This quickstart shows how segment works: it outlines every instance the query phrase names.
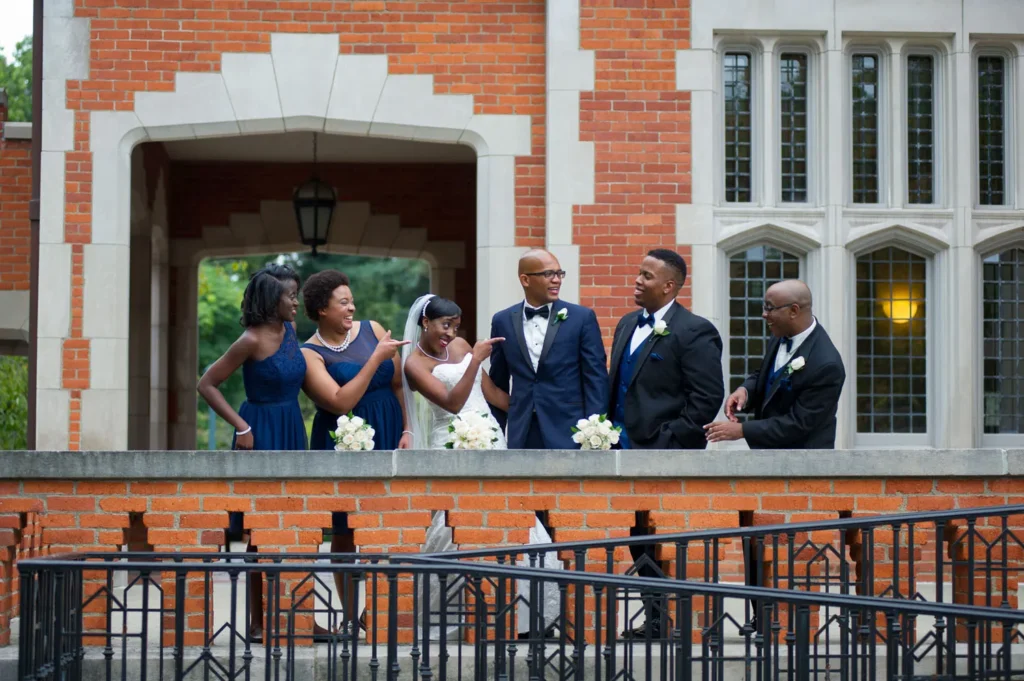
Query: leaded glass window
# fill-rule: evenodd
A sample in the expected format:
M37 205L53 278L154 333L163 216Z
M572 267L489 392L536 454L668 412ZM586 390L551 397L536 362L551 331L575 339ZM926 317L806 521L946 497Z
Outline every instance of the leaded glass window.
M1005 58L997 56L986 56L978 58L978 171L979 205L1003 205L1005 201L1005 76Z
M932 56L922 55L911 55L907 61L907 154L908 202L912 204L930 204L934 202L934 175L935 128L934 107L935 98L934 87L934 60Z
M926 259L897 248L888 246L857 258L856 269L857 394L856 399L857 433L923 434L927 432L926 391Z
M725 198L727 202L752 202L752 196L753 131L752 110L752 56L746 53L731 52L724 55L724 114L725 148L724 152L725 170Z
M879 58L873 54L854 54L852 58L852 143L853 203L879 203Z
M781 197L782 202L806 202L808 198L808 59L806 54L792 53L783 53L780 60L780 115Z
M799 278L800 263L798 257L772 246L755 246L731 257L729 265L730 287L729 377L730 392L738 387L751 372L760 367L767 345L768 332L762 317L764 297L768 287L781 280Z
M999 434L1024 434L1024 249L1013 248L985 259L983 265L983 358L984 432Z

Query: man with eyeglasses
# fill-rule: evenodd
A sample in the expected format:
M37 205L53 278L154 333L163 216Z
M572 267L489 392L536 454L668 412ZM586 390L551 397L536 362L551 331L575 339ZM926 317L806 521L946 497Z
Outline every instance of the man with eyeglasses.
M607 380L606 355L596 315L591 309L559 300L560 286L566 275L555 256L546 250L535 249L522 254L517 271L525 300L495 314L492 319L491 336L507 339L492 348L490 376L496 386L510 394L507 434L508 449L579 449L572 439L572 428L579 420L604 411L607 405ZM558 590L554 583L545 585L542 596L545 606L544 638L554 638L558 635L552 622L558 610ZM517 607L518 637L525 640L530 636L531 609L527 602L531 595L522 583L517 587L522 603ZM551 544L552 536L538 511L528 544ZM554 569L562 567L554 551L540 557L545 568ZM518 564L530 565L529 560L521 557Z
M824 329L813 316L811 292L804 282L797 280L784 280L773 285L766 291L762 316L772 336L760 369L754 372L726 399L725 410L728 421L707 424L705 428L709 442L745 439L751 449L832 449L835 445L838 403L846 377L842 359ZM736 412L753 410L753 417L740 424Z
M491 336L505 337L505 342L494 346L491 357L490 377L498 388L510 393L507 435L508 449L579 449L572 439L572 428L578 420L606 411L608 390L606 355L596 315L592 309L559 300L560 286L566 275L555 256L546 250L534 249L524 254L519 261L518 273L525 300L495 314L492 319Z

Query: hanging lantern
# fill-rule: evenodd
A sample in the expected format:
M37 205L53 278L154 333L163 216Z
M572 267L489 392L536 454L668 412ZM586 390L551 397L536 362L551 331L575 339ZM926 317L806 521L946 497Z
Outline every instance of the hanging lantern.
M313 153L313 176L294 190L293 201L301 243L312 248L312 255L316 256L318 247L326 244L336 204L337 196L335 189L319 179L316 172L317 152L317 136L314 132Z

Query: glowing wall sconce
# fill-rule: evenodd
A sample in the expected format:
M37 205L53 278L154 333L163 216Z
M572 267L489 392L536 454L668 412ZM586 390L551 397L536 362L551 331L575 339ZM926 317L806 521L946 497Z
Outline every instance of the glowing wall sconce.
M922 296L917 287L902 283L895 283L890 285L883 284L879 285L876 296L881 304L884 315L895 324L908 324L917 314Z

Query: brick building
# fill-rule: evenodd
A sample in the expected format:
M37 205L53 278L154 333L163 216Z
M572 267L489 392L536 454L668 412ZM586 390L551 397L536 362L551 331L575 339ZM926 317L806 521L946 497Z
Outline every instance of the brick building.
M491 313L519 297L512 270L523 247L547 246L570 273L562 295L597 309L607 340L619 315L631 309L631 280L641 254L655 245L680 249L692 267L682 301L717 324L726 342L725 370L732 383L761 359L760 297L765 282L784 274L805 277L816 292L816 313L845 357L849 377L841 406L839 447L898 445L943 448L1020 445L1024 428L1023 336L1024 116L1024 8L1007 0L931 0L927 3L795 0L694 0L528 0L501 2L176 2L57 0L43 4L41 117L33 128L7 124L0 152L0 348L34 355L34 443L38 449L186 449L195 446L196 268L201 257L301 250L289 196L309 172L315 132L322 176L336 188L339 202L327 250L422 258L431 264L435 292L457 297L469 311L471 333L485 334ZM32 142L39 148L39 223L34 235L29 220ZM29 280L37 281L38 306L30 328Z

